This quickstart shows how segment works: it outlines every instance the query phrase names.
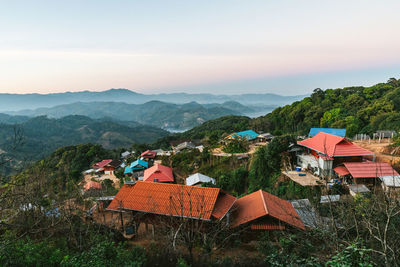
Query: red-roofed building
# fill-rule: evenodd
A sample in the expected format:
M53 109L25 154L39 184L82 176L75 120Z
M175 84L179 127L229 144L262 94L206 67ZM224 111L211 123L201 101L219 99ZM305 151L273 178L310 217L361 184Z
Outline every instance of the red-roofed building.
M155 151L148 150L146 151L141 154L141 158L143 158L143 160L151 160L155 158L157 154Z
M94 164L93 164L92 168L99 171L100 170L105 172L103 173L110 175L114 175L115 170L120 166L121 162L117 160L107 159L108 160L103 160Z
M398 177L400 176L397 171L393 169L391 165L387 163L373 162L368 161L366 162L354 162L344 163L343 166L339 166L333 170L340 176L344 176L348 175L352 177L355 183L362 183L373 184L378 181L380 181L375 178L394 177Z
M143 181L152 182L174 182L174 178L172 169L170 167L164 166L160 164L156 164L150 168L145 170L144 172L144 176Z
M223 192L218 188L199 187L173 184L155 183L138 181L135 185L130 185L124 184L107 209L113 211L130 211L134 214L138 213L142 214L181 217L190 218L209 221L213 219L222 220L230 210L236 199L236 198Z
M293 207L290 202L286 201L264 191L260 190L245 196L237 200L232 207L232 219L231 228L242 226L250 226L250 229L257 230L282 230L289 226L290 226L304 230L305 227L296 211Z
M298 165L304 168L312 167L314 173L324 178L332 176L333 172L333 168L345 162L360 162L366 159L370 159L375 160L376 155L372 152L354 144L346 138L322 132L320 132L313 137L302 141L298 141L298 145L306 148L309 153L308 155L304 154L298 154ZM314 157L309 157L310 154Z

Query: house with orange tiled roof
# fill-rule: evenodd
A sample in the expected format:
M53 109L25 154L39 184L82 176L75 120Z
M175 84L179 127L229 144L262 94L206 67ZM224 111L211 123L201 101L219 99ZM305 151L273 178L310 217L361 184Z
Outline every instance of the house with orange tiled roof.
M295 228L303 230L305 229L304 224L296 211L293 207L291 203L278 197L264 191L260 190L240 198L234 203L232 210L231 218L232 218L230 228L247 227L252 230L283 230L287 228Z
M304 169L308 169L314 173L314 174L323 178L328 178L334 175L333 169L341 164L345 162L361 162L365 160L370 160L374 161L376 157L376 154L353 143L345 137L343 137L323 132L318 132L316 135L308 139L297 142L298 146L302 147L303 151L297 153L297 165Z
M202 222L197 226L199 231L208 227L208 223L221 221L222 225L228 226L231 210L236 198L222 191L221 189L162 183L157 183L138 181L123 186L107 208L108 211L120 213L121 217L125 217L130 216L129 221L134 223L136 227L142 223L146 224L157 225L168 225L168 227L178 227L183 223L187 223L188 219Z

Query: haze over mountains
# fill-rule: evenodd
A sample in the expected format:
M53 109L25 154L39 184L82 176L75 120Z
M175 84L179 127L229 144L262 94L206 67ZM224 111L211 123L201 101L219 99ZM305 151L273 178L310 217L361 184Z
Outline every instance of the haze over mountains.
M283 96L275 94L252 94L230 95L198 94L179 93L161 94L142 94L126 89L111 89L100 92L85 91L77 92L71 92L47 94L0 94L0 100L2 104L0 106L0 112L11 111L16 111L24 109L33 109L45 107L50 107L78 102L124 102L130 104L142 104L151 101L159 101L180 104L192 102L196 102L200 104L222 103L232 101L236 101L247 106L278 106L288 104L294 101L304 98L304 95L292 96Z
M33 117L46 115L51 118L61 118L70 115L84 115L94 119L109 118L120 121L134 121L139 123L167 129L186 129L194 127L206 121L228 115L242 115L242 114L251 112L254 110L235 102L227 102L223 104L215 104L201 105L195 102L184 104L175 104L156 101L152 101L144 104L129 104L121 102L78 102L70 104L66 104L48 108L40 108L33 110L24 110L16 112L11 112L11 114L16 115L28 116Z

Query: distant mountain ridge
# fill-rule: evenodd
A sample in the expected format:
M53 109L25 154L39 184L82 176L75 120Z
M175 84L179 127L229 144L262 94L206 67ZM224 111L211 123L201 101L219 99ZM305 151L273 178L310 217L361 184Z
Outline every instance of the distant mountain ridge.
M134 121L142 124L149 125L161 128L186 129L197 126L206 121L228 115L242 115L253 111L253 109L244 106L237 102L232 101L221 104L212 104L202 105L196 102L192 102L184 104L175 104L157 101L151 101L143 104L129 104L121 102L79 102L68 104L60 105L48 108L40 108L33 110L25 110L14 112L9 112L13 115L21 115L20 120L23 120L27 116L33 117L46 115L52 118L59 118L71 115L83 115L94 119L98 119L106 117L121 121Z
M34 109L44 107L51 107L59 105L70 104L76 102L124 102L130 104L142 104L151 101L159 101L180 104L196 101L201 104L222 103L230 101L235 101L245 105L269 105L278 106L288 104L304 98L304 95L292 96L283 96L269 93L263 94L220 95L208 94L169 93L155 94L142 94L126 89L112 89L99 92L91 91L69 92L62 93L40 94L0 94L0 101L2 104L0 107L0 112L9 111L16 111L24 109Z

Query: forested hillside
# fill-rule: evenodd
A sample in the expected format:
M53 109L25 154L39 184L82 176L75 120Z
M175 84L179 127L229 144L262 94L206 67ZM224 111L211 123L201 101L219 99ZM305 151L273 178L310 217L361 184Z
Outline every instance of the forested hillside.
M155 127L138 124L130 121L129 126L105 119L94 120L84 116L69 116L59 119L50 119L44 116L33 118L25 122L18 124L0 124L0 148L3 152L1 154L7 154L14 159L14 163L21 162L27 162L40 159L48 155L58 148L64 146L90 143L99 144L106 148L128 147L134 143L150 143L170 134L166 131ZM15 144L15 136L19 139L17 144ZM13 149L15 145L19 145L17 149Z
M34 110L24 110L12 113L13 114L28 116L39 116L46 115L53 118L59 118L71 115L84 115L96 119L107 117L123 121L132 121L161 128L187 129L197 126L203 122L223 116L230 115L240 115L246 113L255 111L236 102L229 102L225 104L201 105L195 102L192 102L181 105L156 101L152 101L147 103L138 105L119 102L80 102L47 108L41 108Z
M311 96L282 107L277 108L270 113L264 116L252 119L241 116L228 116L210 121L188 131L180 134L176 134L167 138L169 140L173 140L183 138L201 138L248 129L252 129L259 132L270 132L276 135L287 134L306 134L313 127L321 127L346 128L348 137L352 137L358 133L362 133L371 134L377 130L384 130L388 129L393 130L400 131L400 80L392 78L386 83L382 83L369 87L351 87L340 89L330 89L324 90L316 88Z
M253 120L251 124L260 129L278 134L289 133L306 134L311 127L321 127L346 128L348 137L352 137L358 133L365 133L370 134L377 130L392 129L400 132L400 80L392 78L386 83L382 83L369 87L351 87L340 89L326 89L328 90L315 89L312 95L292 104L277 108L271 113Z

